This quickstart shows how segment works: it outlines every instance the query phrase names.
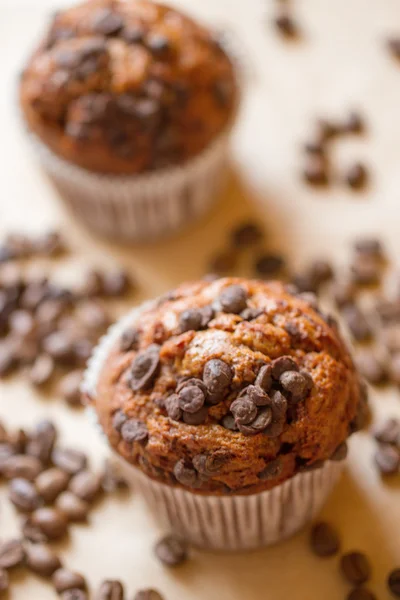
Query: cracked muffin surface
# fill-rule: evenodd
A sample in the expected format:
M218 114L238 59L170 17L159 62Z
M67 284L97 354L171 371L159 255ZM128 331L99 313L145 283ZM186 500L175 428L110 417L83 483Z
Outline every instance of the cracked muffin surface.
M56 14L46 37L30 59L23 73L20 88L20 104L29 129L58 155L75 164L92 171L113 174L135 174L183 163L199 154L229 126L237 103L237 89L233 66L218 39L187 16L167 6L144 0L92 0Z
M270 489L302 471L318 468L327 460L342 460L346 455L346 439L360 427L367 400L350 355L332 319L321 313L309 295L292 295L281 283L233 278L224 278L216 281L185 284L161 298L140 308L105 360L91 398L101 424L114 450L150 477L170 485L178 485L197 493L218 494L248 494Z

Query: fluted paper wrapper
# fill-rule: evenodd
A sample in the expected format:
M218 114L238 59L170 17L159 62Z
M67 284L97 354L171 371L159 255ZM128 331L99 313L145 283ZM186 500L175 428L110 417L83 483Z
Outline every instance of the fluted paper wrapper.
M183 165L160 169L151 173L128 176L121 176L101 174L88 171L61 158L53 152L35 136L30 135L33 150L44 170L76 217L90 229L104 236L130 242L150 241L171 235L203 215L211 208L225 180L227 170L229 133L223 134L199 155Z
M317 470L301 473L270 490L246 496L237 495L221 496L199 494L152 480L137 468L115 453L123 476L140 491L160 526L180 535L192 544L209 550L234 551L254 549L276 543L292 535L308 523L317 515L339 477L343 467L343 462L326 461L322 467ZM91 398L95 398L98 377L111 349L127 327L133 324L139 318L142 311L151 308L153 302L148 302L136 308L110 328L109 332L103 337L90 359L81 390ZM96 420L94 410L89 410Z

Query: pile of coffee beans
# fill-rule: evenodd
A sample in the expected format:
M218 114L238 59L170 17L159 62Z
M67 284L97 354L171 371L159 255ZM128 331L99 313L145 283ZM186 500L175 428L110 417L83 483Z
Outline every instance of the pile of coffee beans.
M82 284L74 288L60 285L50 275L50 269L41 266L41 275L30 275L21 263L21 259L30 259L30 264L38 255L57 256L66 248L60 235L53 232L34 239L21 235L11 234L0 248L0 377L5 377L17 371L23 372L32 385L38 388L47 389L48 384L58 382L57 393L71 405L75 406L80 404L79 388L83 369L90 354L99 337L103 334L114 317L104 299L122 297L135 287L131 278L121 269L106 272L90 269Z
M331 157L332 151L332 143L345 136L352 135L361 135L365 130L365 124L361 115L357 112L351 112L346 120L341 123L336 123L330 120L324 119L319 119L316 131L311 139L304 144L304 148L305 162L302 175L305 182L314 186L326 186L333 183L334 176ZM351 190L360 190L364 188L368 181L369 177L367 168L360 162L355 162L350 166L346 172L339 177Z

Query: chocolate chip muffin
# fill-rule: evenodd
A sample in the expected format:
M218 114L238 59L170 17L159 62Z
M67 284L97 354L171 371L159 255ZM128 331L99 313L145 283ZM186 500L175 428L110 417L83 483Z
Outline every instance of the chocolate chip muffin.
M30 129L59 156L86 169L102 173L121 174L142 173L170 165L183 164L203 151L226 127L232 117L237 99L236 85L232 64L219 43L209 32L189 18L166 6L143 0L92 0L56 15L46 37L31 58L23 74L20 87L21 106Z
M281 283L239 279L222 279L210 283L205 281L184 285L162 298L141 308L125 320L109 339L108 347L95 359L97 376L86 389L102 428L115 451L149 478L170 487L185 489L196 495L229 496L256 495L275 488L303 473L308 475L347 457L346 441L349 435L361 427L366 405L365 393L349 353L340 336L334 320L320 311L312 294L290 294Z
M19 89L22 114L44 164L63 192L75 200L73 206L90 226L117 236L147 238L155 219L162 232L196 212L195 195L205 196L211 190L198 190L219 171L226 153L226 140L238 102L238 89L233 65L216 36L181 13L167 6L144 0L91 0L56 14L45 38L31 57L23 73ZM124 203L133 199L141 206L130 216ZM100 193L103 217L92 206ZM155 194L158 200L157 206L146 206ZM175 198L173 206L168 207L169 194ZM196 200L204 208L205 199ZM114 224L116 210L119 224ZM81 207L91 199L92 205ZM127 199L119 199L123 192ZM108 208L110 195L113 201Z

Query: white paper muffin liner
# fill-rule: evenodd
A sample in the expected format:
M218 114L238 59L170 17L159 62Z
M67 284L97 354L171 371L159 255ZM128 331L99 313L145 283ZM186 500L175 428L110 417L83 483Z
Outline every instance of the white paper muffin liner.
M218 496L197 494L183 489L155 481L114 452L123 476L139 490L155 517L160 526L181 536L193 545L209 550L234 551L254 549L273 544L291 536L303 527L317 515L338 479L343 468L344 462L326 461L321 468L299 474L270 490L249 495ZM111 349L127 327L133 324L143 311L151 308L153 300L134 309L114 325L102 339L91 357L83 380L82 392L95 399L98 376ZM96 422L97 419L94 409L88 409Z
M211 208L226 178L229 141L229 130L221 135L200 154L183 165L160 169L148 174L122 176L94 173L73 164L59 157L34 135L29 136L34 152L46 173L76 217L90 229L104 236L121 240L133 242L151 241L174 233L203 215Z

